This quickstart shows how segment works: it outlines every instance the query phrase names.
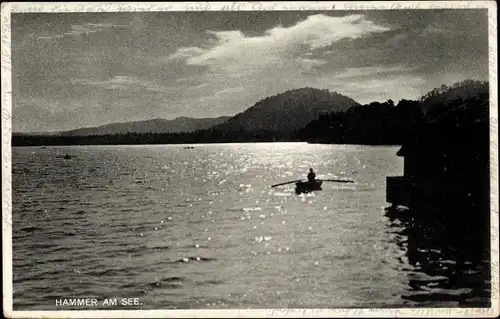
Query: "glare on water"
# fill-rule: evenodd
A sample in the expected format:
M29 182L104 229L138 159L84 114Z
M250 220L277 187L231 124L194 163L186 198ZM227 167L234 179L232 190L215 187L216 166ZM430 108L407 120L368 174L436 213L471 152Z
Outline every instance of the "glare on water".
M415 302L401 297L413 293L408 281L416 276L424 277L405 258L405 235L397 235L402 227L390 223L384 215L386 175L402 175L402 160L395 155L398 147L378 147L292 143L194 145L195 149L184 149L183 145L13 148L13 234L14 309L55 309L55 298L74 297L140 297L142 309L197 308L315 308L405 306ZM313 167L320 178L345 178L355 180L353 184L323 183L323 191L296 196L293 184L270 188L272 184L306 177L309 167ZM76 156L69 161L55 156L66 153ZM440 304L447 305L456 301L449 297Z

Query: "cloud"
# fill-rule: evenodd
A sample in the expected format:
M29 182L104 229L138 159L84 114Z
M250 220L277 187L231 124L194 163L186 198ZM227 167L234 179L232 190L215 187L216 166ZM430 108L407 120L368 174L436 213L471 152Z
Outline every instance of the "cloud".
M352 96L356 96L356 100L360 103L369 103L375 101L384 101L388 99L392 99L396 102L402 99L417 99L422 93L422 88L426 85L426 81L421 77L410 75L401 74L378 78L364 79L360 80L358 79L345 83L330 83L331 87L337 87L342 90L342 93ZM401 83L405 83L405 86L401 86Z
M98 81L86 79L74 79L70 82L76 85L87 85L91 86L98 87L108 90L138 91L160 92L164 93L171 90L167 87L163 87L151 81L136 78L131 76L127 76L119 75L112 78L108 80Z
M308 70L312 70L316 67L323 65L327 63L327 61L319 59L303 58L300 57L296 59L296 62L305 69Z
M63 34L68 35L77 35L95 33L103 31L109 28L125 28L128 26L124 25L119 25L108 23L96 23L98 24L90 23L86 23L88 24L78 25L73 25L71 26L71 30Z
M241 31L208 31L209 34L215 36L217 40L214 46L209 48L191 47L180 48L169 58L187 57L187 65L208 65L215 66L229 62L229 64L241 63L274 64L278 57L306 48L313 50L327 47L343 39L356 39L374 33L389 31L388 27L377 25L370 21L365 20L362 15L357 15L342 17L333 17L321 14L310 16L305 20L287 28L279 26L265 32L263 36L249 37L245 36Z
M384 64L370 67L347 68L312 78L309 81L310 86L322 89L330 89L349 96L353 98L360 103L369 103L373 101L383 101L387 99L391 99L396 100L418 98L426 88L427 83L423 77L415 74L415 69L402 65L385 66ZM300 87L300 82L297 81L293 86Z
M436 23L431 23L424 28L421 33L421 36L428 37L426 36L441 35L449 35L453 34L452 30L447 29L437 25Z
M367 67L352 68L348 68L343 72L333 77L335 79L342 80L356 78L363 78L377 76L386 75L397 73L409 73L415 69L401 65L386 66L380 65L379 66Z
M204 53L204 50L200 48L196 47L182 47L184 48L179 48L176 52L170 55L167 60L171 60L187 58L193 57L200 54Z
M55 34L38 36L37 39L42 40L48 40L59 39L65 37L71 37L76 36L87 35L105 31L111 28L116 28L120 29L129 27L126 25L115 24L109 23L88 23L86 24L79 24L71 25L69 30L61 34Z
M362 15L335 17L320 14L307 17L306 19L288 27L278 26L270 29L257 36L247 36L241 30L218 31L206 31L206 41L202 45L181 47L162 61L169 63L173 61L177 63L184 61L186 67L205 67L191 83L189 77L177 79L179 86L187 86L203 83L201 100L206 107L228 105L237 111L241 111L264 97L282 92L292 88L304 87L317 82L315 78L333 77L338 74L343 66L328 64L328 57L320 55L342 40L351 40L389 31L389 27L376 24L368 20ZM374 70L364 70L374 72Z
M391 47L398 48L398 49L403 46L409 44L409 40L410 35L406 33L399 33L394 36L386 40L386 44Z
M18 127L42 129L58 129L161 117L170 118L181 116L206 117L237 114L263 98L295 88L315 87L345 94L362 103L387 99L416 98L435 87L466 78L488 79L488 28L486 11L470 10L391 10L364 12L360 14L327 12L323 15L306 12L246 12L211 12L198 15L180 12L148 13L109 13L44 15L45 24L38 23L34 13L12 15L13 105L23 105L16 109Z
M304 44L309 45L311 49L316 49L326 47L342 39L356 39L373 33L389 31L390 29L386 27L374 24L374 23L365 19L363 15L353 15L342 17L332 17L320 14L318 15L309 16L306 20L288 28L277 27L267 32L267 36L279 40L283 40L293 44Z

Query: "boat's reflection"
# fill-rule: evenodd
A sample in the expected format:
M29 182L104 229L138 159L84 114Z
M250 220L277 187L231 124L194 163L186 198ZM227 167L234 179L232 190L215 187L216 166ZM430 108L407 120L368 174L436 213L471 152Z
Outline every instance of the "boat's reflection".
M435 307L490 307L490 296L489 229L486 223L457 218L454 222L431 218L419 218L418 212L387 207L385 216L391 221L387 231L393 234L397 245L404 251L405 260L400 260L401 264L411 265L411 269L404 269L405 265L400 265L407 273L409 287L406 294L400 297L407 303L420 306ZM454 214L449 216L465 216L459 212L444 212L439 213Z

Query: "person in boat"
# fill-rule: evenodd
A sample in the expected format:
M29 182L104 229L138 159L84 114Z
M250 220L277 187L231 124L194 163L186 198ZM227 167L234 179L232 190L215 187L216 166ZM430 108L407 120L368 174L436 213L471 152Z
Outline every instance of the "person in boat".
M315 179L316 175L313 169L314 168L310 168L309 174L307 176L308 180L310 183L315 182Z

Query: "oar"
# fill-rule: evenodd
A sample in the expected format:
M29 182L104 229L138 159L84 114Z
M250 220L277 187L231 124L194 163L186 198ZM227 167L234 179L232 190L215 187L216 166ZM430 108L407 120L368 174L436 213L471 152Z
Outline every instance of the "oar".
M348 183L354 183L354 181L350 180L345 180L329 179L321 179L321 181L339 182Z
M293 180L295 181L291 181L278 184L272 185L271 186L271 187L275 187L288 184L295 183L300 181L302 180Z

